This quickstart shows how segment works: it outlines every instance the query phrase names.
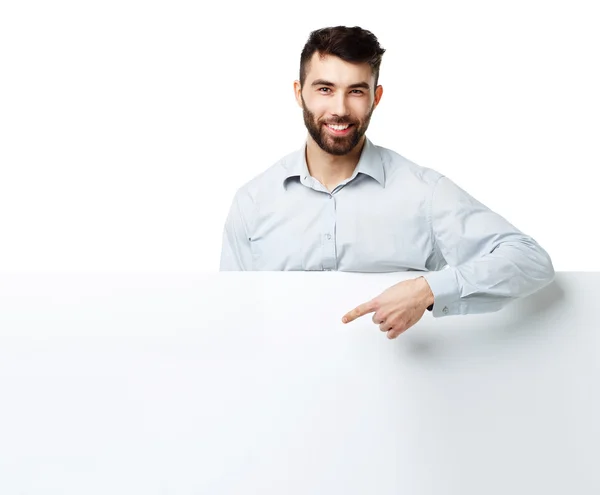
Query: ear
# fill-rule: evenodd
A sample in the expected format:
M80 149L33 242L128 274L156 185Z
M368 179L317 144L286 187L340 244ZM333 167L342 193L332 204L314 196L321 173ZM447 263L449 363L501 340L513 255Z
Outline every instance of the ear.
M294 93L297 103L300 108L303 108L302 104L301 93L301 87L300 82L299 80L295 80L293 86L294 84Z
M383 93L383 87L380 85L378 85L375 90L374 101L375 107L378 105Z

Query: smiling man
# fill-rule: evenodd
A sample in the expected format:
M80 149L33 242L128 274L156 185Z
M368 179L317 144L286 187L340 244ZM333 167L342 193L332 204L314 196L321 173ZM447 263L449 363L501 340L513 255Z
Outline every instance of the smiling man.
M372 33L359 27L336 26L313 31L301 53L299 80L294 82L295 97L302 110L308 134L305 144L299 149L287 155L237 190L225 223L220 270L332 270L362 272L423 271L423 276L401 282L343 315L344 324L372 312L372 320L391 339L413 326L428 309L436 317L497 311L514 299L532 294L554 280L554 269L548 253L535 241L437 171L417 165L394 151L374 144L366 136L371 116L381 100L383 89L378 83L380 66L384 50Z

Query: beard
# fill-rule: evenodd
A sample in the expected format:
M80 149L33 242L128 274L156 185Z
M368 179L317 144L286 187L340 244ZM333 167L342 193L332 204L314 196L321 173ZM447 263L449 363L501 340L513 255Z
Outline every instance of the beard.
M318 122L314 115L306 106L303 97L301 97L303 110L304 123L310 135L320 148L324 151L330 154L340 156L350 153L360 141L367 129L370 122L371 116L375 107L374 103L363 121L358 121L347 118L339 118L327 123L334 124L351 124L348 134L341 136L335 136L329 133L325 127L325 122Z

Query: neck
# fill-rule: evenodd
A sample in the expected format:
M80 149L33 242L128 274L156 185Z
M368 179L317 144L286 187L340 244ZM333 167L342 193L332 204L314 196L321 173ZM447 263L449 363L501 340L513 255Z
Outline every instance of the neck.
M359 160L365 141L364 135L359 142L348 154L339 156L328 153L320 148L309 134L307 141L306 148L306 160L310 175L330 190L347 178L351 177Z

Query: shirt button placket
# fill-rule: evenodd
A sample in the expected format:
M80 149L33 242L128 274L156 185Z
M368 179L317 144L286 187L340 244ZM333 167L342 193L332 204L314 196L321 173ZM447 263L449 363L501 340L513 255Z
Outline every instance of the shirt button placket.
M329 271L336 269L335 242L335 238L334 234L335 230L335 203L333 194L330 194L328 200L330 205L327 226L327 231L324 236L324 253L323 266L324 270Z

